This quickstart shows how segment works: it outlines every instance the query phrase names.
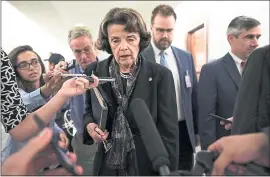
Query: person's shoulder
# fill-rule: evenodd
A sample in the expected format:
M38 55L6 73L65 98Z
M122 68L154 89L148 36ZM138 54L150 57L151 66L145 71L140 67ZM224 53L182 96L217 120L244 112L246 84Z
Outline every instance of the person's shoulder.
M231 57L229 55L231 54L228 53L223 56L219 58L212 59L212 60L205 64L205 66L214 67L215 67L222 64L227 57Z
M256 49L251 53L250 57L252 57L254 55L262 55L263 56L268 55L269 57L270 49L270 45L265 45L267 46L260 47Z
M254 53L256 51L265 52L269 52L270 50L270 45L268 45L270 44L266 45L262 47L260 47L254 50Z
M201 72L209 71L216 72L220 72L221 66L222 68L222 64L224 61L224 59L227 54L226 55L220 58L214 59L207 63L202 66Z
M171 72L171 70L166 67L159 64L155 62L148 60L144 58L143 60L144 60L145 65L149 66L148 67L148 71L150 71L154 74L158 73L163 74L165 74Z
M248 59L248 64L249 66L252 65L260 66L270 62L270 47L269 45L265 45L267 46L260 47L254 50L250 55Z
M95 70L98 68L96 67L102 68L107 67L105 66L109 66L108 65L111 60L113 56L111 55L106 59L95 61L91 63L87 66L85 70L85 74L89 75L87 74L90 74L91 75L93 70Z
M4 62L8 62L9 60L8 56L2 48L1 49L1 63L3 61Z
M95 61L93 62L88 65L87 66L85 70L85 74L87 75L91 75L93 70L95 70L97 66L97 63L100 61Z
M175 55L180 57L178 58L182 61L185 60L183 61L187 62L191 64L194 63L193 60L192 54L189 52L174 46L171 46L172 50L174 54Z
M181 55L191 56L191 53L189 52L174 46L170 46L173 48L171 49L177 52L183 54Z

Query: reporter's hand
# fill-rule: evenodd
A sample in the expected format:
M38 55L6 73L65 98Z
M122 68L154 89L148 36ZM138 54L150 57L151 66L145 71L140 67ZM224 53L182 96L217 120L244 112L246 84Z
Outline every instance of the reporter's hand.
M108 135L109 133L105 131L104 133L101 129L99 129L97 124L93 123L89 123L87 126L87 130L89 134L93 139L95 142L99 143L106 140L108 137Z
M43 175L71 175L65 168L60 168L44 171L41 175L40 171L46 167L55 164L59 163L56 154L47 149L50 149L48 145L50 142L53 134L50 128L45 128L39 135L31 139L26 146L25 146L19 151L15 153L10 156L3 162L2 167L2 175L36 175L34 176ZM68 157L72 162L76 163L76 155L73 153L69 153ZM75 170L78 175L81 175L83 171L82 167L76 165L76 170Z
M238 163L247 163L253 161L258 164L263 165L269 165L269 142L267 136L263 133L252 133L254 134L238 135L224 137L218 140L208 147L208 151L216 151L220 153L219 157L217 159L214 163L213 172L212 170L212 175L224 175L224 171L229 165L229 164L233 162Z
M53 72L52 71L48 71L43 77L45 83L49 82L50 78L53 76Z
M58 73L59 72L64 74L68 74L68 71L63 70L67 68L67 62L63 61L60 61L56 66L55 64L54 73Z
M59 93L66 97L70 97L83 94L86 90L97 87L99 82L99 79L97 77L93 75L94 83L90 83L86 78L80 77L76 78L72 78L64 82L64 83L62 87L59 91Z
M57 86L61 79L61 73L53 73L50 71L43 77L44 79L45 85L41 87L41 92L42 96L46 98L53 94L54 91L56 90Z
M59 146L62 148L66 149L67 148L69 144L69 140L64 132L60 132L59 135L60 143L59 141Z
M232 124L231 123L227 123L223 121L220 121L220 123L222 126L223 124L226 130L230 130L232 128ZM233 122L233 117L231 117L226 120L229 120Z

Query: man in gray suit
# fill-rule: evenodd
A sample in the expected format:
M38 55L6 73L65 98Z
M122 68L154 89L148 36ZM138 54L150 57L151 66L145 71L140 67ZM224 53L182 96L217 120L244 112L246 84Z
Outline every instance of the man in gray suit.
M208 146L218 139L224 136L230 135L230 130L226 130L223 125L220 124L220 120L210 116L210 113L226 118L232 117L235 102L243 70L248 57L253 50L258 47L258 40L261 35L260 22L252 18L244 16L240 16L233 19L230 23L227 30L227 39L231 47L231 49L226 55L219 59L204 65L201 71L198 87L199 124L199 131L202 150L207 150Z
M171 46L176 19L176 15L172 7L165 5L158 5L152 12L151 23L152 39L151 44L141 53L146 59L151 60L167 67L172 71L175 85L177 104L178 117L179 137L179 163L178 170L190 170L193 166L193 152L195 152L195 148L198 143L198 138L197 117L197 78L193 61L192 55L182 50L175 47Z

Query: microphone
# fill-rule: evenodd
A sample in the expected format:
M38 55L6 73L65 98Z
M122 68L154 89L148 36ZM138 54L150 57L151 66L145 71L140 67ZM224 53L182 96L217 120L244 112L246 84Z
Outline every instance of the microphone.
M167 151L165 148L155 124L154 123L151 115L145 103L142 99L136 98L131 101L130 106L131 111L138 127L139 128L143 143L146 148L147 153L152 163L153 167L153 168L157 173L158 171L161 176L166 176L170 175L170 171L168 167L169 163L170 165L169 156Z

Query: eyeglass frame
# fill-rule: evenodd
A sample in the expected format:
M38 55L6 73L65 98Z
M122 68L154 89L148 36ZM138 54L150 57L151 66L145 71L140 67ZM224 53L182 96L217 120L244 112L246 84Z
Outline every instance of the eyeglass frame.
M169 29L165 29L161 28L151 27L154 28L156 32L162 34L163 35L166 31L167 34L171 34L174 30L174 28Z
M82 49L74 49L73 51L74 55L81 56L82 54L83 53L88 54L94 51L94 47L89 45L84 48Z
M38 64L40 64L40 62L38 58L33 58L33 60L32 58L30 63L25 61L23 61L15 65L15 68L18 68L22 70L29 70L31 64L34 68L38 67ZM21 68L21 64L25 64L24 63L29 65L25 68ZM34 65L34 62L38 62L36 63Z

